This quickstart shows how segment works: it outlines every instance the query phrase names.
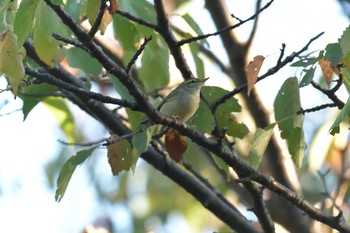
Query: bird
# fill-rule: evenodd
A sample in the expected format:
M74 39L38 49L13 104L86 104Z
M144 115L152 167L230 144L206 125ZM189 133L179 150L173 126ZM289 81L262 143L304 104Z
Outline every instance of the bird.
M200 97L200 93L201 89L209 78L199 79L191 78L183 82L178 86L163 99L157 108L162 114L180 119L183 123L190 119L194 114L199 107ZM141 122L143 125L147 125L151 122L149 119Z

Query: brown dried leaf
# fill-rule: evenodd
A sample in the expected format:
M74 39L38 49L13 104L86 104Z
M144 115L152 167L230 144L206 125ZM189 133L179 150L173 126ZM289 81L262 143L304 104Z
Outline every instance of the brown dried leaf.
M122 170L128 171L132 166L132 150L131 146L128 141L124 139L115 143L111 144L107 146L107 151L108 161L111 167L113 175L118 175ZM112 138L108 141L114 142L115 138Z
M187 148L187 146L186 137L182 136L179 132L171 128L170 127L167 131L165 138L165 146L170 156L174 161L178 162L182 160L183 159L183 155Z
M119 6L119 4L117 0L109 0L109 3L110 5L108 9L112 16L114 13L115 13Z
M258 55L254 57L253 61L251 61L248 65L246 69L247 83L247 95L249 96L257 80L259 71L260 71L262 64L265 58L265 57L261 55Z
M100 27L99 26L100 32L101 36L102 35L104 34L107 27L112 20L113 15L111 14L109 10L105 10L107 11L104 11Z
M329 86L332 81L333 72L333 68L331 67L331 63L330 61L323 58L318 61L318 62L320 66L326 82Z

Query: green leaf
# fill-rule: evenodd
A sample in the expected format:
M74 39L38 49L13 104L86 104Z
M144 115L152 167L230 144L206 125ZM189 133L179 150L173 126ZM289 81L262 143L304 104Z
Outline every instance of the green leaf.
M292 67L305 67L315 64L318 60L318 58L313 57L311 58L305 58L291 64Z
M205 72L203 60L200 58L199 53L200 55L199 48L199 47L197 43L190 43L189 45L193 59L194 59L196 69L197 77L201 79L204 79L205 77Z
M331 66L334 67L338 65L341 61L343 57L342 49L341 48L339 43L331 43L326 46L324 58L330 61L331 62Z
M305 74L302 79L302 80L299 85L299 87L303 87L309 85L311 82L314 76L314 75L316 68L317 67L312 67L309 69L307 69L303 70L307 72Z
M134 111L130 109L126 108L126 110L128 117L128 121L130 124L132 129L135 130L139 128L140 126L140 122L142 122L142 120L146 120L147 119L143 113Z
M192 117L185 123L192 126L198 130L204 133L211 133L215 126L215 123L213 115L212 115L210 110L206 104L202 101L201 100L199 107L193 117Z
M90 75L97 75L101 73L102 67L102 66L96 59L91 57L88 53L79 48L73 47L67 50L66 51L67 59L69 64L73 67L75 67L81 69L85 74Z
M67 12L70 17L74 19L75 22L79 22L80 19L83 18L83 14L84 16L86 15L85 10L86 12L86 5L92 1L85 1L87 0L82 1L72 0L65 0L64 10ZM99 8L99 4L98 2L98 6Z
M348 69L344 69L343 72L344 76L344 80L343 81L345 86L348 93L349 95L350 93L350 73Z
M18 38L18 43L20 46L24 44L25 40L29 37L32 31L36 9L38 5L38 0L22 0L18 10L16 14L14 26L14 30Z
M66 101L60 98L50 97L43 100L42 101L48 108L52 113L53 114L68 140L70 142L74 141L75 135L75 123L71 113L67 105Z
M304 134L302 128L298 127L295 127L291 132L287 140L288 145L288 149L291 155L292 155L292 159L295 165L299 168L301 167L305 151L306 145L304 138Z
M154 36L152 41L148 43L148 45L143 52L141 60L142 65L139 70L139 79L143 82L146 92L150 92L156 89L162 88L166 86L169 82L170 78L169 67L169 52L167 47L164 41L158 36Z
M229 165L226 163L219 157L211 153L210 154L215 163L218 167L220 169L226 174L226 181L229 181L230 179Z
M130 94L128 90L119 80L119 79L114 76L111 77L111 78L113 85L114 88L120 96L124 99L125 99L129 100L134 101L134 99Z
M297 78L293 77L294 78L289 78L284 82L277 95L275 99L274 104L275 118L278 124L283 139L287 139L294 128L298 127L302 127L303 121L303 116L296 113L301 110L301 105L299 93L298 82Z
M93 147L88 149L77 152L77 154L71 157L64 165L58 177L57 182L57 187L55 197L55 199L58 203L62 200L71 178L77 166L81 164L89 158L96 147Z
M6 30L0 34L0 71L4 73L9 78L13 93L16 95L21 81L25 74L24 67L22 61L22 54L20 53L20 49L18 45L17 38L12 30Z
M146 131L139 133L134 136L133 135L132 142L133 148L135 148L140 154L146 151L147 150L152 137L152 135L147 129Z
M267 146L270 141L271 137L273 133L273 130L276 124L277 123L273 123L264 128L265 129L258 128L254 135L253 140L250 146L250 150L248 155L247 162L249 165L255 169L258 169L259 166L262 158L266 150Z
M221 109L220 111L218 110L216 116L217 114L218 122L220 127L227 127L227 134L231 136L236 137L241 139L245 137L249 132L249 130L247 126L243 123L238 123L236 117L232 114L234 113L228 112L231 111L227 109L225 110Z
M155 24L156 22L156 13L152 4L149 2L145 0L129 1L131 0L118 0L120 8L121 9L137 17L147 21Z
M36 95L53 93L53 92L56 88L53 86L45 83L41 83L43 84L40 84L25 86L22 91L25 95L19 94L19 97L22 99L23 103L22 109L23 117L23 121L25 121L27 117L30 112L43 98L39 97L35 97L35 96ZM34 95L34 96L30 96L33 95Z
M88 19L91 25L94 24L96 17L98 13L100 4L100 0L88 0L86 4L86 12L85 12Z
M117 15L116 14L113 18L113 24L115 36L118 40L122 47L124 51L131 52L132 52L128 58L128 60L131 59L132 53L137 50L137 46L139 43L142 37L144 36L139 29L138 25L128 20L121 16Z
M350 51L346 53L345 52L344 58L343 56L342 62L344 65L346 69L343 69L344 72L345 70L349 72L350 72Z
M53 66L54 62L58 62L62 59L64 55L64 50L61 48L63 44L52 37L52 33L56 33L65 36L67 33L65 26L52 9L46 5L45 1L40 1L37 7L33 28L33 43L37 53L41 60L43 60L47 65Z
M187 13L181 16L183 17L183 18L186 22L193 30L197 35L198 37L198 35L202 35L204 34L200 27L194 19ZM199 40L199 43L203 43L208 46L209 46L209 44L207 40L205 39L203 40ZM189 43L192 44L196 44L194 43Z
M232 136L241 138L245 136L249 131L247 127L243 124L238 124L233 114L231 113L241 111L241 107L238 102L238 100L233 97L224 103L219 106L216 111L216 115L218 119L219 124L221 127L226 126L228 129L227 133ZM215 122L211 112L206 105L206 104L201 101L199 108L195 114L187 123L194 126L197 129L203 132L209 133L213 130L215 126ZM202 87L202 93L205 97L209 103L213 103L219 99L224 95L229 92L219 87L207 86Z
M342 53L345 54L350 50L350 27L347 27L345 31L343 33L339 40L339 43L342 50Z
M0 1L0 32L7 30L13 30L14 21L15 17L15 13L17 9L17 0L4 0Z
M347 117L349 118L350 116L350 99L349 97L345 105L340 112L335 121L332 125L330 129L330 134L334 135L335 134L340 132L340 126L339 126L342 121Z

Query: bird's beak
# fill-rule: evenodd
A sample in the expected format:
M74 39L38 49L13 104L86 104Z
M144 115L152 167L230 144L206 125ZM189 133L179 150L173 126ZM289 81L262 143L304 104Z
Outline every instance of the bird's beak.
M207 81L210 77L206 78L202 80L203 83Z

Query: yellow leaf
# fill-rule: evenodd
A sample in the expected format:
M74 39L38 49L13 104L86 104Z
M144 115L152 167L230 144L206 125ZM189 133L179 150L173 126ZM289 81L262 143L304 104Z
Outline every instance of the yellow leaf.
M23 78L25 73L22 61L22 54L20 49L18 45L17 38L12 30L7 29L0 34L0 71L4 73L9 78L12 89L14 94L16 95L22 78Z
M179 133L179 132L171 128L170 127L167 131L165 138L165 146L168 152L170 157L175 161L178 162L182 160L183 159L183 155L187 148L187 145L186 138L180 134Z
M247 81L247 95L249 96L251 91L253 88L257 80L259 71L260 71L262 64L265 58L265 57L261 55L258 55L254 57L253 61L251 61L248 65L246 69Z
M118 175L122 170L128 171L132 166L132 150L131 146L128 141L124 139L119 141L115 143L113 143L107 146L107 151L108 161L111 167L113 175ZM116 135L112 135L110 141L118 140Z

